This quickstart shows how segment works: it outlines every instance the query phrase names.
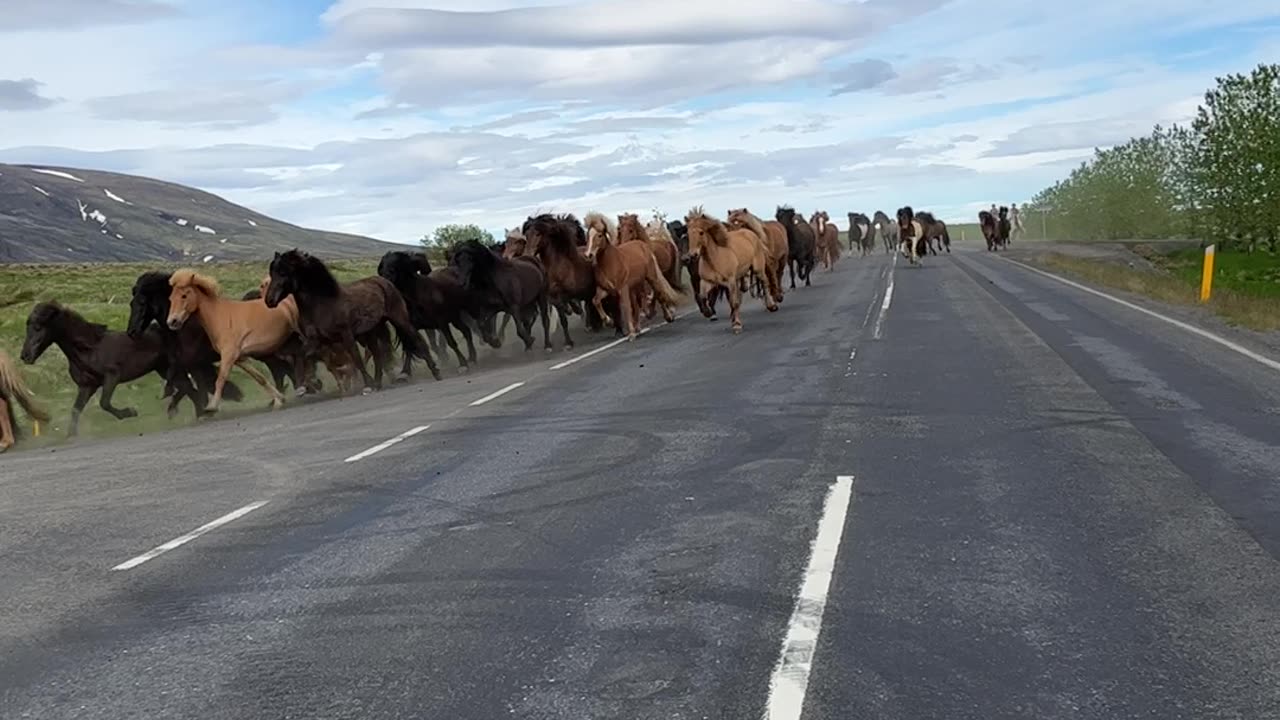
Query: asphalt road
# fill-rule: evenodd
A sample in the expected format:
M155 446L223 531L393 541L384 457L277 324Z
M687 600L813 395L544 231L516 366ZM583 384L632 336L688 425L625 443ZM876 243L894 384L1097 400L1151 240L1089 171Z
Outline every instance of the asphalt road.
M147 436L0 458L0 718L437 718L445 720L633 718L782 718L1280 718L1280 372L1204 338L980 252L962 252L915 267L847 257L769 314L751 300L740 337L693 314L590 356L557 354L445 380ZM849 501L838 492L840 477L852 477Z

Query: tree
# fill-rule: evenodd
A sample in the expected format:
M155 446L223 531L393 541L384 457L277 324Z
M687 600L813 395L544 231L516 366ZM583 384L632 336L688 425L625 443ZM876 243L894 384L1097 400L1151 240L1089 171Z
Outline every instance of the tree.
M431 235L423 237L420 241L424 247L445 249L451 247L460 242L474 239L486 244L492 244L494 240L492 234L476 225L472 224L447 224L435 228Z

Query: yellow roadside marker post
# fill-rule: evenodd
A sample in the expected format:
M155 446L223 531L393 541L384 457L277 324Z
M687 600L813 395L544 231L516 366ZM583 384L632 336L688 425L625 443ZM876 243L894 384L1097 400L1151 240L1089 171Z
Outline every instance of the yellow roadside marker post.
M1201 289L1200 290L1200 302L1207 302L1210 298L1216 245L1211 244L1205 248L1203 265Z

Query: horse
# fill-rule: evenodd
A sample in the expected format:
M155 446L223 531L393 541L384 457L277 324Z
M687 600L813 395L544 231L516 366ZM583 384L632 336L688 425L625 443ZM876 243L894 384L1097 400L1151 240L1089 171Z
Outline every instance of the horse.
M900 247L905 246L903 253L909 260L912 265L922 262L922 257L928 252L921 247L929 245L922 225L916 218L913 210L909 205L898 209L897 214L900 242Z
M989 252L998 250L999 242L996 218L988 210L981 210L978 214L980 228L986 242L987 248Z
M606 314L602 303L611 296L616 296L619 302L621 319L626 323L628 341L635 339L640 319L640 308L636 298L646 283L653 291L657 301L662 307L665 321L672 322L674 318L671 308L680 301L680 295L666 279L652 248L648 242L635 242L615 243L616 234L612 232L612 223L600 213L591 212L584 219L588 232L587 259L592 262L597 286L592 302L601 316Z
M998 209L997 238L1000 245L1007 248L1010 240L1011 230L1011 224L1008 215L1008 207L1002 206Z
M0 349L0 453L5 452L16 444L18 429L14 406L19 404L33 421L49 423L50 417L47 411L36 403L15 362L4 350Z
M412 323L416 328L441 332L449 348L454 352L460 367L464 371L469 369L468 361L476 363L476 353L471 329L464 320L463 311L465 300L461 286L433 276L429 259L422 252L389 251L380 259L377 274L390 281L405 299ZM467 356L463 355L450 329L451 325L459 330L467 345Z
M698 258L689 254L689 246L688 229L683 220L676 219L667 223L668 229L680 253L681 262L690 279L690 284L698 309L704 316L713 321L717 319L715 309L715 296L718 292L718 288L714 288L706 296L700 291L699 262Z
M732 331L735 335L742 331L740 311L742 292L738 283L751 271L762 277L768 277L765 243L756 231L748 228L730 228L719 221L706 215L701 207L695 207L685 216L689 232L691 254L698 257L700 277L707 286L717 286L727 291L731 310ZM778 306L772 294L766 292L762 297L769 312L777 312Z
M541 316L545 349L549 352L553 350L549 334L548 301L546 277L539 263L529 258L506 259L494 253L476 240L467 240L456 246L449 259L450 266L457 274L463 287L474 293L483 310L477 320L482 323L491 321L497 312L504 311L515 320L517 333L524 343L526 352L532 349L534 342L532 331L535 316Z
M556 309L566 351L575 347L568 328L568 313L571 302L585 303L583 314L589 328L600 329L603 320L596 312L595 306L588 303L596 293L595 271L591 263L578 248L576 243L578 235L585 232L576 217L570 214L556 216L546 212L532 219L525 225L526 253L538 259L545 270L549 303Z
M250 358L274 355L294 336L298 318L296 308L270 306L258 300L230 300L222 297L217 281L190 269L181 269L170 276L170 307L166 322L172 331L181 328L194 316L219 354L219 368L213 395L206 408L209 413L217 412L232 368L238 367L270 394L272 408L277 409L283 405L283 397L280 391L249 363ZM304 369L295 368L295 378L304 376Z
M616 243L620 245L631 242L643 242L649 247L665 280L678 294L684 290L680 277L679 250L671 238L654 237L645 226L641 225L637 214L631 213L618 214L618 232ZM645 286L641 291L641 302L647 320L656 314L658 303L657 293L651 287ZM673 321L674 315L664 305L664 317L669 322Z
M167 354L170 375L166 382L164 397L170 397L175 390L174 382L176 373L187 375L193 380L197 392L196 417L204 415L208 397L213 391L217 373L215 364L219 357L203 330L193 323L176 331L170 329L166 322L169 311L170 280L171 272L143 272L136 280L132 289L127 334L136 340L154 325ZM239 387L230 381L223 390L227 400L240 401L245 397Z
M886 254L892 254L899 244L899 226L888 217L883 211L877 210L874 214L873 219L876 230L880 234Z
M774 221L763 222L746 208L731 209L727 217L728 225L733 228L743 228L750 229L758 235L763 243L766 257L766 271L761 278L765 285L765 291L771 294L775 302L780 303L784 300L784 292L782 288L782 277L788 262L788 248L786 232L781 223Z
M298 249L275 254L269 266L270 285L263 300L268 307L275 308L290 294L297 306L299 331L309 349L332 347L342 350L360 372L366 387L380 389L384 367L389 357L390 339L384 324L391 323L405 355L402 373L409 376L413 357L423 360L436 381L442 377L427 344L415 330L404 298L392 283L382 276L375 275L344 284L338 282L322 260ZM357 347L357 341L373 353L375 372L370 376Z
M915 219L920 222L930 254L936 255L937 251L933 242L938 242L938 249L945 248L947 253L950 253L950 239L948 230L945 223L937 219L931 212L921 211L915 214Z
M111 401L118 383L129 382L152 372L167 382L171 379L167 354L160 336L156 331L146 332L136 339L123 332L109 330L106 326L88 321L77 313L53 301L38 303L28 316L25 341L19 358L27 365L34 364L50 346L56 344L68 359L68 373L79 390L73 405L68 437L77 435L80 415L91 397L101 388L100 407L118 420L136 417L138 413L132 408L116 408ZM189 397L194 406L197 402L195 391L186 375L179 373L171 377L177 391L172 395L167 411L172 418L182 397Z
M797 273L804 282L806 287L810 286L810 275L816 263L816 236L812 227L797 216L794 209L788 206L781 206L776 209L775 220L783 226L787 234L788 240L790 288L795 290Z
M848 240L850 253L854 250L855 246L859 249L861 257L865 257L873 253L875 240L871 220L865 214L854 212L848 212L849 223Z
M319 393L323 388L323 384L316 373L316 357L305 353L296 325L297 311L296 304L291 297L281 303L295 320L294 335L278 350L272 354L261 355L254 357L266 365L278 390L283 394L285 390L285 380L288 379L294 386L296 396ZM260 282L259 287L246 292L239 298L243 301L255 300L262 302L270 283L270 276L266 274ZM329 364L331 372L335 371L334 365ZM230 381L226 387L230 389Z
M816 211L811 217L809 223L814 232L816 240L816 254L827 271L832 271L840 255L840 247L838 241L838 230L835 225L830 222L828 214L824 211Z

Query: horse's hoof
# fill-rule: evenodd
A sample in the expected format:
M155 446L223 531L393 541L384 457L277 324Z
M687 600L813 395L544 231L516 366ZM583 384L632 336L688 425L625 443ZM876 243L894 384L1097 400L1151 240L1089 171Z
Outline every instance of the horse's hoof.
M366 385L362 390L361 392L362 396L371 394L374 390Z
M218 407L214 406L209 406L205 408L205 415L208 416L215 415L218 411Z
M442 376L441 372L437 369L432 369L432 375L435 381L442 381Z
M574 344L572 343L567 343L564 348L564 352L569 353L567 352L572 352L574 349Z
M549 354L554 352L554 348L549 345L545 347L545 352Z
M737 325L732 328L732 330L733 334L737 335L741 333L743 329L741 325Z
M457 370L458 375L464 375L469 373L470 368L466 365L461 365Z
M771 312L776 312L780 309L779 308L776 304L771 305L767 306L768 311Z

